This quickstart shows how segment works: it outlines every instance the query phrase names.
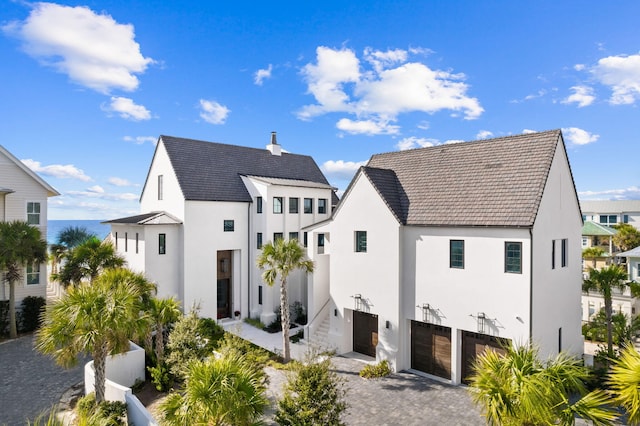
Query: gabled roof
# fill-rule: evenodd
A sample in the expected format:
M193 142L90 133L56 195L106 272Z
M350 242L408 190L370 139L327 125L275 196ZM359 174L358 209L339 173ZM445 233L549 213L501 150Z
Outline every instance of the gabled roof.
M205 201L226 201L249 202L253 199L242 182L241 175L298 180L330 185L313 159L309 156L286 153L279 155L273 155L266 149L261 149L181 138L162 135L160 139L166 149L183 194L186 200Z
M556 148L563 141L560 130L548 131L462 143L448 144L425 148L374 155L369 161L365 173L369 176L385 201L405 225L532 227L535 220ZM393 175L372 169L385 169L393 172L398 182L394 191Z
M583 213L599 213L604 214L611 213L609 214L621 213L640 212L640 200L581 200L580 202L581 208Z
M177 218L166 212L151 212L148 213L115 219L102 222L104 224L131 224L142 225L165 224L181 224L182 222Z
M0 152L4 155L15 164L28 175L32 178L43 187L44 187L47 192L48 197L60 195L56 190L28 167L24 163L18 159L1 145L0 146ZM10 189L6 188L1 192L6 193L10 193L14 191Z
M582 235L587 236L613 236L618 232L615 229L592 221L585 221L582 230Z
M628 251L617 254L616 256L621 257L640 257L640 247L637 247Z
M258 181L277 186L292 186L312 188L329 189L335 190L335 188L328 184L324 183L308 181L280 178L274 178L255 176L246 176L252 178Z

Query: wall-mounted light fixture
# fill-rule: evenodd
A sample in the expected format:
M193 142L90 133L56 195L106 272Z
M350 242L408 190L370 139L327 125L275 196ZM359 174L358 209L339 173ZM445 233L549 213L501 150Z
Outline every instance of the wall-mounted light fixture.
M385 324L385 328L388 329L390 329L391 325L390 326L390 321L388 320L386 320Z
M352 296L354 299L355 305L354 309L357 311L361 311L362 309L362 295L360 294L354 294L356 295Z
M422 321L425 322L430 322L430 314L431 308L430 304L426 303L421 304L423 305L417 305L416 307L421 309L422 311Z
M477 328L479 333L485 333L485 326L486 316L484 312L479 312L477 316Z

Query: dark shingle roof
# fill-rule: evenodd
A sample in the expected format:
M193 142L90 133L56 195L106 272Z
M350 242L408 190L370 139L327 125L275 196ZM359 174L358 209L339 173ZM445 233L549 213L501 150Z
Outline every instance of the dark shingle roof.
M367 176L392 212L396 218L401 223L405 223L408 201L400 183L394 171L392 170L376 168L364 166L361 171Z
M216 143L166 136L161 136L184 196L186 200L213 201L231 201L250 202L251 198L240 177L246 175L300 180L328 184L327 180L313 159L309 156L285 153L280 156L272 155L268 150Z
M367 164L365 171L401 223L408 225L454 226L491 226L530 227L534 223L552 160L561 137L558 130L470 142L441 145L433 147L374 155ZM393 191L392 175L375 171L371 168L392 170L398 182L397 191Z

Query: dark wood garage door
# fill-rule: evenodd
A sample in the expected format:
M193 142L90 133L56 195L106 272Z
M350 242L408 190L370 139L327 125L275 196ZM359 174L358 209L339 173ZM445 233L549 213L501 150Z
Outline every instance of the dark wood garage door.
M473 372L472 367L473 363L478 355L482 354L485 350L490 349L502 354L506 352L503 348L511 345L511 341L508 339L472 332L464 331L462 333L462 351L463 355L462 364L462 383L468 383L467 377Z
M353 351L364 354L372 357L376 357L376 346L378 342L378 316L373 314L357 311L353 311Z
M411 368L417 370L451 380L451 328L417 321L411 321Z

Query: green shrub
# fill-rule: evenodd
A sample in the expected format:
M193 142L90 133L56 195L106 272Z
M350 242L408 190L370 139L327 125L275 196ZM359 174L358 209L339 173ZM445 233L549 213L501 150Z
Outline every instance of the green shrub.
M147 367L151 375L152 381L156 389L160 392L165 392L169 390L173 382L173 378L171 374L169 369L166 364L162 364L157 366L151 366Z
M360 371L359 376L367 379L374 378L378 378L385 377L392 373L389 364L387 360L383 360L376 364L368 364Z
M339 378L336 373L330 370L331 365L329 359L318 362L309 362L305 364L297 364L293 373L289 377L285 390L283 398L277 402L276 422L281 425L343 425L341 418L342 413L346 410L345 393L343 383Z
M231 333L226 332L224 338L219 341L219 345L217 349L223 356L235 356L244 358L250 365L254 365L261 370L271 360L276 360L278 356L254 344Z
M126 424L126 404L119 401L104 401L98 405L95 399L95 394L93 392L79 399L76 406L76 410L78 415L78 425L118 426Z
M19 326L21 332L30 332L35 330L40 327L40 317L46 305L46 299L42 297L30 296L26 296L22 301L21 305Z
M304 305L299 301L295 301L291 306L291 310L292 320L298 324L303 325L307 325L307 315L305 311Z
M260 319L256 318L245 317L244 322L257 328L261 329L265 328L265 324L260 321Z
M0 336L5 336L9 334L9 300L2 300L0 303Z
M299 330L298 332L290 337L290 341L293 343L297 343L302 339L304 338L304 330Z
M82 397L77 401L76 408L79 416L84 417L90 417L94 413L96 408L96 404L95 393L92 392Z

